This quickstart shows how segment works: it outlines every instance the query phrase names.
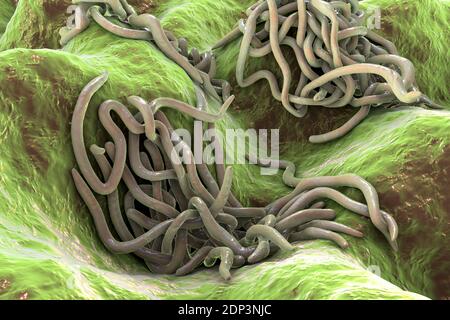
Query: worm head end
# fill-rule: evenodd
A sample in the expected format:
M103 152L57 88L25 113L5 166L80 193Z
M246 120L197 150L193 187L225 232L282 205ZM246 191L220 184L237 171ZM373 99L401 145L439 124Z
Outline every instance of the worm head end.
M106 83L109 77L109 73L106 71L105 71L99 76L98 76L89 82L87 86L86 86L84 90L87 91L91 91L95 93L97 91Z
M225 174L226 176L227 174L232 175L233 173L233 168L231 166L227 166L229 167L226 167Z
M320 136L314 135L312 137L311 135L308 139L310 143L321 143L321 141L319 137Z
M99 145L93 144L90 146L90 150L92 154L97 155L101 155L105 154L105 149L98 146Z
M394 241L389 241L390 246L391 246L394 251L394 252L398 252L398 244L396 240Z
M73 168L71 171L72 176L75 181L80 176L77 170L78 169Z
M408 93L407 93L402 102L407 103L420 103L420 101L423 95L420 91L412 91Z
M152 142L155 142L156 141L158 137L157 133L153 130L152 131L152 132L148 134L146 134L147 138Z
M177 271L176 269L175 275L178 276L182 276L185 274L181 271L183 270L178 269Z
M219 113L222 114L224 114L230 106L234 100L235 98L234 94L233 96L232 94L224 103L221 108Z
M223 277L225 281L227 281L231 280L231 276L230 272L223 272L222 277Z
M127 96L127 101L131 104L133 105L138 104L147 104L147 102L142 97L136 96L129 96L128 98Z
M428 96L424 95L422 95L419 100L419 102L424 104L428 107L434 109L445 109L444 107L438 104L437 104L431 100Z
M106 81L109 77L109 73L106 69L105 72L104 70L101 76L101 78L105 80L106 83Z
M215 264L217 260L217 258L214 258L209 257L205 258L203 262L204 266L209 268L215 265Z
M115 153L115 146L113 142L109 141L105 143L105 147L106 151L110 157L114 157L113 156Z
M195 207L196 208L203 206L206 207L206 205L203 200L199 197L192 197L189 202L189 204Z
M149 107L152 111L153 113L157 112L155 110L158 103L158 99L155 99L148 103Z
M346 241L342 243L341 246L342 249L346 249L350 246L348 242Z

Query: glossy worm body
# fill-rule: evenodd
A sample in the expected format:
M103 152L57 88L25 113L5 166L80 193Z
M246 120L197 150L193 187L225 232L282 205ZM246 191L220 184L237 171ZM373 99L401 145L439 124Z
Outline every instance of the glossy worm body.
M71 172L77 190L92 216L99 236L105 247L115 254L134 254L143 260L153 273L185 275L204 265L211 268L219 260L219 273L226 280L231 279L231 269L262 261L278 250L289 251L294 249L292 242L317 239L331 240L343 249L350 245L339 233L358 238L363 236L362 232L333 221L337 212L325 208L324 199L329 199L371 221L395 249L398 227L393 217L381 209L375 188L367 181L353 174L337 176L297 178L295 163L278 160L278 167L284 169L283 182L295 190L265 207L245 207L233 193L233 169L216 160L213 167L195 162L193 149L177 134L163 110L170 109L207 124L207 128L215 133L215 122L221 121L234 99L230 84L225 80L214 78L216 70L214 54L210 51L201 53L195 48L189 50L186 39L176 39L172 33L163 29L158 19L150 14L137 15L134 9L123 0L77 0L75 13L85 29L91 20L115 35L129 39L152 42L168 57L189 75L196 89L197 106L168 97L162 97L149 101L137 96L127 97L128 106L113 100L104 101L98 109L99 122L111 140L102 145L85 146L83 127L90 101L108 80L106 72L91 81L82 90L75 105L71 126L71 140L78 168ZM393 45L364 27L355 25L354 20L358 10L356 1L284 1L260 1L247 10L248 17L214 47L224 46L242 36L236 71L237 83L244 88L263 78L269 82L273 94L290 113L298 117L304 116L308 106L340 107L349 104L359 107L359 111L343 126L328 133L309 137L315 143L330 141L347 133L367 116L371 105L397 100L407 103L426 100L416 87L413 67L409 60L399 57ZM262 57L271 53L281 69L282 82L270 70L261 70L244 78L244 68L249 57ZM284 55L290 47L302 71L294 93L290 93L295 76ZM344 186L360 190L366 203L360 203L333 189ZM225 158L222 146L215 140L215 160ZM80 31L64 30L62 42L66 43ZM214 112L208 103L208 98L218 100L220 107ZM106 197L107 208L102 208L98 198ZM266 159L258 159L261 165L269 165ZM91 165L88 150L96 163ZM194 145L202 145L204 141L194 141ZM120 19L121 25L114 23L114 18ZM94 168L100 168L101 178Z

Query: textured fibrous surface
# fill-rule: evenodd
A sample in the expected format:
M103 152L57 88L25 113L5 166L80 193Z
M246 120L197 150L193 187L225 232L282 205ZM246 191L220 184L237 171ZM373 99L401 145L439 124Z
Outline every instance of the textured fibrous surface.
M138 261L129 256L112 256L103 247L95 234L92 221L70 182L69 171L75 165L69 137L71 115L78 93L86 83L106 69L110 71L110 80L94 99L93 106L110 97L122 101L129 95L139 95L149 100L163 95L193 103L195 95L191 82L184 72L153 47L145 43L117 38L93 25L60 51L44 49L58 49L58 30L65 22L65 11L70 1L20 0L16 9L14 1L0 0L0 7L0 118L0 298L291 298L296 299L363 298L444 298L449 296L449 234L450 132L450 113L446 111L431 111L413 107L375 111L356 129L339 141L318 146L307 143L308 135L328 131L344 121L352 111L314 109L302 120L291 117L270 95L264 83L240 90L233 79L238 43L217 52L219 75L232 83L237 100L225 119L217 124L218 129L234 127L280 128L283 147L281 156L295 162L300 171L313 175L356 173L373 183L379 192L381 205L396 218L400 226L399 253L391 252L381 236L364 220L330 203L336 209L338 221L365 231L366 239L347 238L351 246L345 253L326 241L303 242L294 253L277 255L266 262L233 272L233 279L227 285L218 279L216 269L198 272L183 278L150 275ZM395 1L373 0L362 4L381 7L383 33L395 43L402 55L412 60L417 67L418 85L436 102L448 106L448 83L449 1ZM165 28L187 38L193 46L207 49L230 30L240 15L253 1L220 1L210 0L188 1L129 1L141 9L159 16ZM234 169L234 192L247 204L266 203L289 192L281 182L281 177L260 177L258 167L236 165ZM86 144L103 139L93 120L84 129L91 133ZM168 112L174 126L185 124L190 120ZM343 189L346 193L361 201L361 195ZM91 109L86 119L95 119L96 111ZM379 271L381 278L372 272Z

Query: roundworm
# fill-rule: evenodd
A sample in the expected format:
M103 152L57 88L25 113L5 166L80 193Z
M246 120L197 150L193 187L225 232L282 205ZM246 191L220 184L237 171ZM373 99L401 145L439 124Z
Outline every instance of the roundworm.
M184 230L180 230L176 237L174 253L171 260L168 265L163 265L147 264L150 270L153 270L158 273L167 274L171 274L175 272L183 263L187 254L186 248L187 246L187 232Z
M100 12L100 6L94 6L89 9L88 13L94 20L98 24L103 28L108 31L118 36L129 39L141 40L152 41L153 39L150 33L146 31L140 30L135 30L127 28L122 27L111 22L103 16Z
M334 69L327 73L312 81L304 87L301 94L305 96L313 89L322 85L334 79L345 75L354 74L369 73L378 75L384 78L391 87L393 92L400 101L407 103L417 102L422 93L418 91L407 92L403 85L403 81L400 75L396 72L383 66L366 63L359 64L346 66Z
M104 84L107 80L109 74L105 73L89 82L81 92L78 99L72 116L71 135L72 144L75 158L82 173L90 187L97 193L104 195L112 193L117 187L120 181L125 163L126 159L126 144L123 143L123 138L119 144L122 154L118 154L115 160L115 164L109 177L105 183L99 180L89 161L85 147L83 132L83 124L85 115L90 101L92 97ZM123 136L122 132L119 133L119 139Z
M224 228L220 226L214 218L204 202L199 197L193 197L190 201L191 205L197 209L201 217L207 231L210 236L214 239L222 243L233 250L233 252L239 255L245 256L249 256L251 254L251 250L247 248L242 247L236 239L228 232Z
M328 230L347 234L356 237L360 238L363 237L363 233L342 224L331 221L318 220L314 220L297 227L297 231L301 231L310 227L314 227Z
M275 228L276 230L281 231L296 227L300 225L313 220L322 219L334 219L336 215L334 210L328 209L304 209L306 210L301 210L290 215L282 219L276 223Z
M139 211L133 208L129 208L126 212L126 214L129 219L145 229L150 230L159 223L159 221L151 219Z
M271 241L282 249L287 251L293 249L293 247L277 230L272 227L264 225L254 225L248 229L246 234L246 238L251 241L255 236L261 236Z
M226 280L230 280L231 278L230 270L233 264L234 258L234 253L230 248L226 247L216 247L211 249L205 259L205 264L206 266L210 265L214 263L216 259L220 259L219 274Z
M168 98L158 98L152 101L150 105L154 113L155 113L160 109L164 107L174 109L183 113L187 114L195 119L208 122L214 122L221 119L225 113L228 108L234 100L234 96L230 96L225 102L220 109L217 115L212 114L196 109L189 105L183 102L174 99Z
M302 178L304 179L293 178L284 183L295 187L293 194L298 194L308 189L320 187L341 187L343 186L356 188L361 191L366 199L373 224L384 233L387 231L385 223L381 217L379 206L378 196L374 187L365 180L358 176L351 174L345 174L347 175L335 176L327 176L311 178ZM321 192L323 189L319 189Z
M129 148L128 156L130 161L130 165L134 173L141 178L150 181L154 182L159 181L170 179L176 179L176 175L174 169L157 171L148 170L143 164L139 155L139 142L140 136L129 132L128 144ZM147 139L144 143L144 145L148 151L150 148L151 142Z
M131 96L127 98L128 102L139 110L139 111L144 123L145 133L147 137L150 141L154 141L156 139L155 122L152 108L145 100L140 97L135 96Z
M303 42L305 37L307 22L306 6L304 1L297 1L298 11L298 27L296 39L296 42L299 47L303 47Z
M157 226L147 232L143 235L130 241L120 242L113 237L109 229L102 210L94 196L76 169L72 169L72 174L75 184L79 193L88 207L91 213L98 232L101 239L104 244L111 252L123 254L133 252L143 247L147 244L151 242L166 231L170 224L171 220L164 221Z
M213 50L218 48L223 47L237 39L238 39L241 34L241 32L239 28L237 27L233 29L228 33L212 47Z
M311 143L323 143L331 141L339 138L343 136L357 126L360 122L366 118L370 110L370 106L363 106L357 113L344 124L340 127L334 130L324 134L317 135L313 135L308 138Z
M371 192L368 190L361 190L365 195L368 202L368 206L362 204L352 200L339 192L330 188L316 187L299 198L300 200L298 205L301 207L307 206L311 202L317 198L324 197L334 200L344 207L354 212L365 216L369 216L373 223L385 236L390 243L395 242L398 232L398 228L394 220L389 215L378 208L378 202L376 198L372 196L367 196ZM292 208L285 212L279 219L286 217L293 213L297 208ZM341 184L333 184L331 183L327 186L338 186ZM340 185L344 186L345 184Z
M261 238L254 252L248 257L247 261L251 264L256 263L268 257L270 253L270 245L268 241Z
M284 80L283 81L283 86L281 96L281 100L284 107L291 113L295 115L297 114L297 110L293 108L290 104L289 99L289 91L291 80L291 73L290 68L282 52L279 44L278 31L278 15L275 0L267 0L268 5L269 9L270 19L270 43L273 54L282 71Z
M293 233L289 236L289 240L295 242L293 241L310 240L321 239L330 240L334 242L344 249L349 246L348 242L340 235L331 231L318 228L314 227L309 227L299 232Z
M220 190L217 196L212 204L210 208L210 210L213 215L223 209L223 208L226 204L228 200L228 198L231 192L232 176L233 178L232 172L232 168L228 167L225 172L225 177Z
M176 270L176 275L179 276L185 275L190 273L201 264L202 264L205 259L213 248L212 246L204 246L199 249L198 249L194 255L185 265L181 267Z
M133 195L135 199L148 207L171 218L174 218L179 215L179 211L169 205L165 203L155 199L149 196L140 188L132 174L127 165L125 167L122 178L126 185ZM105 147L108 154L113 159L116 152L114 145L111 143L106 143Z
M232 215L237 218L253 218L264 217L266 214L264 208L239 207L231 207L225 206L223 209L224 212Z
M192 219L198 216L198 212L195 210L186 210L176 217L171 224L167 230L164 236L161 249L162 253L169 254L173 253L172 252L172 242L181 226L189 219Z
M158 19L153 16L149 14L142 14L140 15L131 15L128 19L129 23L133 26L140 28L148 28L153 36L155 42L162 51L170 58L174 61L187 72L192 79L201 84L203 84L203 80L198 70L193 66L181 55L174 48L165 34Z

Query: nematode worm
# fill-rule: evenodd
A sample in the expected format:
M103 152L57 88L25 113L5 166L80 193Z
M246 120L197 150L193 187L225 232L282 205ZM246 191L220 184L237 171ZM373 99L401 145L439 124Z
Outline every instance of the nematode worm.
M191 147L178 136L163 110L169 108L208 124L208 128L214 131L214 123L221 120L233 101L230 84L225 80L214 78L216 70L214 54L210 51L203 53L194 48L189 51L187 41L163 29L158 19L150 14L139 15L123 0L77 0L78 7L72 8L85 29L91 20L113 34L130 39L154 42L159 49L190 76L197 91L197 103L195 107L181 101L163 97L149 101L137 96L127 97L130 108L117 101L107 100L98 107L99 122L112 140L104 144L86 147L83 130L86 112L92 97L107 82L108 74L104 73L88 83L80 94L74 110L71 126L72 145L78 167L72 173L76 188L89 209L102 242L112 252L118 254L132 253L141 258L152 272L185 275L204 265L210 267L220 260L219 273L226 280L231 278L231 269L263 260L277 251L294 249L292 242L313 239L328 239L345 249L350 244L339 233L355 237L363 237L360 231L332 221L336 215L334 210L326 209L323 199L330 199L349 210L370 219L395 249L398 227L393 217L381 209L376 191L370 183L355 175L345 175L333 177L295 178L295 164L288 161L279 161L279 167L284 169L283 182L295 190L263 208L244 207L232 192L233 169L216 161L214 170L204 163L196 163ZM269 80L273 95L295 116L303 117L307 106L339 107L350 104L360 108L352 118L340 128L328 133L311 137L312 143L325 142L344 135L366 117L372 105L397 100L406 103L428 100L417 90L412 63L398 56L392 44L361 25L361 17L356 1L304 1L268 0L260 1L247 10L248 17L214 47L224 46L242 36L236 74L238 85L248 86L261 79ZM244 78L245 65L249 57L261 57L272 53L282 72L282 82L269 70L261 70ZM366 204L351 199L333 188L342 186L359 189L364 196ZM290 48L294 51L302 74L294 74L285 57L286 50ZM207 97L221 101L219 112L210 112ZM82 29L62 31L62 44L68 41ZM224 151L218 142L215 151L216 160L223 157ZM106 196L108 209L104 210L96 198ZM301 81L294 93L289 92L296 77ZM112 116L113 111L121 119L120 125ZM94 167L100 167L102 178L98 176ZM91 164L87 149L97 164ZM114 24L114 17L120 20L122 25ZM124 186L126 192L119 192L119 186Z

